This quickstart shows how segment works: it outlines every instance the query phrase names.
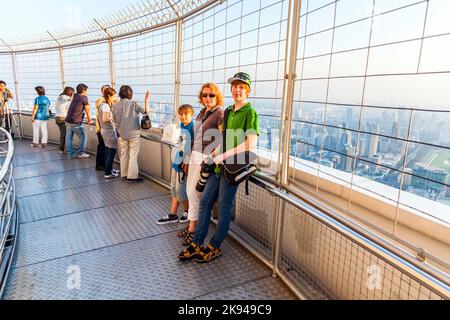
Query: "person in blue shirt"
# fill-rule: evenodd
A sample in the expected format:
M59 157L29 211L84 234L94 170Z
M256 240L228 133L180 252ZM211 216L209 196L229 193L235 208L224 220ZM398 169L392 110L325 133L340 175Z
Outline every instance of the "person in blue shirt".
M194 110L191 105L181 105L178 110L179 117L181 122L180 127L180 136L178 145L174 149L171 178L171 184L172 204L170 213L157 221L157 225L162 225L174 223L188 223L188 218L189 204L186 187L187 185L187 180L189 157L192 148L194 133L194 127L195 121L193 120ZM184 212L180 218L177 213L180 203L183 204Z
M47 124L50 117L49 108L51 104L49 99L45 95L45 88L41 86L37 86L35 89L38 95L34 102L34 107L32 115L33 131L33 142L30 147L46 147L48 140L48 133ZM40 139L40 132L41 134L41 142Z

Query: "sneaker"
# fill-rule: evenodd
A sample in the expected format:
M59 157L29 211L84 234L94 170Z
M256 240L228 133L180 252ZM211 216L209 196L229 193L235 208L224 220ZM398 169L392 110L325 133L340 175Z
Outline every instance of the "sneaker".
M188 211L184 212L181 216L178 221L179 221L180 224L184 224L189 222L188 217L188 212L186 212Z
M33 143L32 144L31 143L29 147L34 148L38 147L38 145Z
M41 148L46 148L47 146L47 144L42 144L38 146Z
M90 158L90 155L86 153L82 153L78 155L77 158Z
M191 243L188 248L184 250L178 254L178 258L183 261L189 260L193 258L197 255L203 250L203 246L199 246L194 243Z
M178 230L177 236L180 238L184 238L189 231L189 226L187 226L187 227L179 231Z
M60 154L64 154L64 151L59 151Z
M120 170L113 169L112 172L117 174L120 175Z
M222 256L222 250L219 248L215 248L210 244L207 248L203 250L198 254L194 257L194 260L199 263L207 263L221 256Z
M111 175L106 175L105 174L104 179L114 179L119 177L119 174L118 174L114 172L113 171Z
M157 224L160 225L164 225L168 224L177 223L178 221L178 215L174 215L170 214L166 216L165 216L157 221Z

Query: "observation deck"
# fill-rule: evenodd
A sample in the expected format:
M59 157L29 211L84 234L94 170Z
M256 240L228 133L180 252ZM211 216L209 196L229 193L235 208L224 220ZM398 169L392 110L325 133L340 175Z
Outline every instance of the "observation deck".
M257 300L297 298L279 279L272 277L272 271L234 240L228 239L223 246L224 256L207 265L200 265L193 262L180 262L176 256L183 248L175 234L181 225L159 226L155 222L169 210L171 201L170 191L147 179L143 184L130 184L121 180L104 180L103 175L95 170L95 159L80 159L72 160L58 153L58 147L51 144L48 148L31 149L29 140L15 143L14 165L20 224L15 258L5 290L3 299L54 299L161 299L165 300L174 299L186 300L195 299L244 299ZM80 275L80 282L71 284L71 277Z
M0 291L5 299L423 299L450 299L450 106L448 91L450 80L450 1L434 0L376 1L330 0L146 0L113 15L97 18L84 28L49 31L29 39L0 39L0 80L6 81L15 98L10 104L15 113L14 133L24 140L13 140L5 131L0 132ZM198 91L203 83L215 82L225 94L225 105L232 104L227 78L240 71L250 73L253 79L249 100L259 113L261 132L258 143L258 174L251 180L249 197L240 189L234 206L235 216L224 249L224 256L207 266L178 262L175 255L182 249L175 234L179 226L157 226L155 221L169 210L169 196L171 145L160 141L165 124L173 122L178 106L189 102L199 114ZM139 166L147 181L140 185L130 185L120 181L106 181L95 171L93 159L69 160L57 152L59 130L52 119L48 125L51 144L47 149L28 149L32 134L31 117L36 85L43 85L52 104L65 86L75 87L79 82L88 85L91 104L99 95L102 84L131 85L136 100L142 104L147 89L152 93L150 105L154 129L141 135ZM98 139L88 125L88 151L94 156Z

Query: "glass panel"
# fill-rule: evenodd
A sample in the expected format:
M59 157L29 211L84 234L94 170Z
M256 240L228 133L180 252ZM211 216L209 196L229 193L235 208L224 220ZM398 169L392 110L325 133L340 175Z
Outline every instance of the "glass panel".
M438 34L450 33L450 25L448 22L448 12L450 12L450 2L446 0L430 0L429 4L426 28L425 32L425 36L437 35Z
M36 86L44 86L47 96L53 105L57 98L62 91L62 86L60 68L60 60L59 51L46 51L48 52L29 53L16 55L17 67L17 75L20 80L19 82L20 100L22 110L32 110L34 106L34 100L37 96L35 89ZM70 82L70 78L66 77L67 85L71 86L75 88L78 83ZM12 80L7 83L9 89L14 89L14 84ZM84 65L92 65L91 59L87 59ZM90 75L95 74L98 69L93 68ZM79 69L83 70L83 66ZM85 78L89 80L90 77Z
M368 75L370 75L404 73L415 73L417 70L418 61L421 45L421 41L413 41L411 42L377 47L371 48L368 69Z
M308 14L308 26L307 35L312 34L321 31L333 28L334 19L335 5L331 4L316 11Z
M424 39L423 44L422 53L420 63L420 67L419 72L429 72L450 71L450 34L445 36L439 36L427 39Z
M450 74L446 73L440 74L432 74L393 76L370 77L367 79L365 95L365 104L369 105L386 106L417 107L432 110L449 110L450 104L450 95L448 95L448 85L450 82Z
M372 45L376 45L390 43L412 39L417 39L422 37L426 8L426 3L419 3L419 4L400 10L374 17L372 36Z
M336 17L336 25L338 26L352 22L362 19L370 17L372 13L373 5L373 0L360 0L356 1L352 0L341 0L337 2Z
M450 148L450 111L442 112L418 111L414 111L411 129L410 140L420 142L437 145L444 147Z

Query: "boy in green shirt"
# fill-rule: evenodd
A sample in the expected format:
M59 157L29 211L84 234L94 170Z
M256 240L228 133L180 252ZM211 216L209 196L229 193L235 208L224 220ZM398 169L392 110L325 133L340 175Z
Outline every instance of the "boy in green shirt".
M182 260L186 260L194 258L195 262L206 263L222 255L222 251L220 248L228 233L231 220L233 205L238 189L238 185L230 185L223 175L216 175L212 174L209 178L202 196L199 209L199 216L197 224L197 229L193 241L189 247L180 253L178 257ZM249 95L251 91L251 80L248 74L241 72L227 81L231 84L231 90L234 104L227 109L226 127L225 140L225 149L221 155L213 154L215 163L219 164L223 163L225 159L248 151L252 152L256 151L259 132L258 112L247 101ZM212 208L217 199L218 203L219 217L216 233L211 240L209 245L205 248L202 246L207 235L211 216Z

